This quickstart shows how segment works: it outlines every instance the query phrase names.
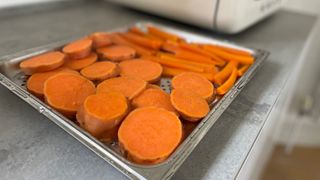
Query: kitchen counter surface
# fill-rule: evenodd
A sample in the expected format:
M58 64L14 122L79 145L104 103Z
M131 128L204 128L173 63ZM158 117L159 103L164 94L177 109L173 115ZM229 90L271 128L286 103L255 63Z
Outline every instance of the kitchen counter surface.
M234 36L223 35L170 21L104 2L93 2L63 3L28 8L30 10L10 10L0 11L0 56L9 54L29 48L43 45L75 35L84 35L91 32L111 29L127 25L139 20L151 20L176 26L193 32L200 33L213 37L222 38L251 47L261 48L270 51L271 55L256 75L247 85L233 103L220 118L175 174L172 179L235 179L264 125L281 92L283 86L290 75L292 68L297 61L316 19L315 17L286 11L281 11L246 31ZM4 87L0 85L0 179L124 179L127 178L53 123L34 109L17 97Z

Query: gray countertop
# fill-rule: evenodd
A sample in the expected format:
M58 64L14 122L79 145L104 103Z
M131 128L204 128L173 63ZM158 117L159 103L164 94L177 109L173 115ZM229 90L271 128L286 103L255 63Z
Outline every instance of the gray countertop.
M281 92L281 88L289 76L293 66L302 50L316 18L311 16L285 11L279 12L248 30L235 36L221 35L212 32L173 22L125 8L120 7L104 2L92 2L69 3L57 5L50 7L32 8L28 11L8 11L0 13L0 56L5 55L29 48L60 40L73 35L84 35L90 32L105 30L123 26L138 20L152 20L177 26L195 32L215 37L222 38L251 47L256 47L270 51L271 55L256 75L247 85L236 99L212 128L176 173L172 179L232 179L236 177L244 161L248 155L270 112ZM0 179L124 179L127 178L41 114L17 97L4 87L0 85Z

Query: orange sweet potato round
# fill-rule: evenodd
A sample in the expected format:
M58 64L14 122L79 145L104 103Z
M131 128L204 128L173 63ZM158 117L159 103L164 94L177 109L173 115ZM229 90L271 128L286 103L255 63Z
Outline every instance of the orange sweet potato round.
M92 64L97 61L97 57L96 53L91 53L90 55L84 58L80 59L70 59L66 60L65 65L66 66L71 69L79 71L80 70Z
M125 119L122 123L119 129L118 133L118 137L120 146L127 154L129 159L135 162L145 164L151 164L158 163L164 160L173 152L180 142L182 137L182 125L178 117L173 113L162 108L150 107L146 107L142 108L139 108L131 112Z
M98 138L106 138L105 135L110 134L119 124L128 111L128 106L126 97L122 94L118 92L108 92L106 93L101 93L88 96L84 102L81 108L79 108L77 115L77 120L82 128L88 131L89 133Z
M163 91L163 90L155 88L149 88L145 90L139 95L132 100L132 104L135 108L146 107L152 107L150 106L156 107L163 108L169 111L176 113L176 112L170 101L170 95Z
M112 91L116 91L121 93L127 97L130 101L132 99L141 93L146 87L147 83L144 81L143 80L130 77L116 77L118 78L113 78L105 80L98 85L97 88L97 93L103 93Z
M37 72L44 72L56 69L57 68L64 64L65 55L63 53L56 51L52 51L54 52L50 52L39 55L28 59L21 62L19 66L20 66L21 69L25 74L30 75Z
M97 53L100 55L102 59L105 59L118 62L119 61L130 59L134 58L136 55L136 51L132 48L127 46L121 45L114 45L112 46L105 47L99 48L97 49Z
M62 67L51 71L38 73L33 73L35 74L31 75L27 81L27 89L34 95L40 98L43 98L44 92L44 84L46 80L54 75L55 75L62 72L64 73L68 73L79 74L78 72L64 67Z
M111 45L112 43L109 33L105 32L96 32L94 33L90 35L89 34L89 38L93 40L93 46L94 48L98 48Z
M182 73L174 77L171 82L172 88L177 89L182 89L186 91L191 91L197 93L209 102L213 100L215 96L215 90L213 84L208 80L202 76L196 73L190 72L184 72L186 73Z
M67 54L70 59L81 59L86 57L91 54L92 44L93 43L91 39L89 38L82 38L84 39L77 40L73 42L70 43L64 47L62 51L66 54Z
M207 115L210 109L208 104L206 100L204 99L199 95L191 91L186 91L182 89L174 89L171 93L170 95L171 103L184 119L190 121L199 121L199 120Z
M116 63L106 61L102 61L100 62L96 62L88 66L80 71L81 74L85 77L90 80L96 81L100 81L113 77L117 76L119 73L118 67Z
M52 107L61 113L70 118L74 116L79 107L84 101L88 96L95 93L95 87L93 83L82 76L69 73L59 73L51 77L45 81L44 87L44 91L45 101Z
M162 67L159 63L147 60L141 59L133 59L135 60L131 60L123 61L119 63L120 73L121 76L128 76L142 79L150 83L153 83L158 81L159 80L162 73Z

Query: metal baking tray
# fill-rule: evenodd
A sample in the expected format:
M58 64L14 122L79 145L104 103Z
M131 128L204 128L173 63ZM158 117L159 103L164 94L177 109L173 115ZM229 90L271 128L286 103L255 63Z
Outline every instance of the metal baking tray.
M19 63L27 58L50 51L61 49L66 43L71 42L74 38L40 47L27 50L11 55L0 58L0 83L6 87L11 91L51 120L94 152L102 158L131 179L170 179L172 176L201 140L220 116L231 103L262 64L269 54L269 53L263 50L242 47L238 45L204 36L195 34L164 25L147 22L138 22L127 27L116 29L109 32L120 31L126 31L129 27L134 26L144 29L149 25L161 28L167 31L178 35L191 42L218 44L222 46L230 47L247 51L253 54L255 58L255 62L249 69L235 84L226 95L215 100L211 105L211 110L207 116L197 124L192 131L170 156L167 160L159 164L153 165L142 165L131 162L124 158L116 147L116 143L106 144L102 143L86 132L73 122L62 115L28 92L25 86L27 78L19 68ZM161 87L166 91L170 91L170 79L164 77L160 82Z

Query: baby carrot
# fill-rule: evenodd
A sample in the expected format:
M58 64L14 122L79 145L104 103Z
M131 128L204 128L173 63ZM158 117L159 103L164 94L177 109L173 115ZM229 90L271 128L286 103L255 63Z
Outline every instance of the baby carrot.
M161 49L168 52L172 53L176 53L176 52L179 48L177 43L175 43L177 42L167 41L163 43Z
M236 67L237 63L233 61L230 62L219 72L214 76L214 82L219 85L223 84L223 82L227 79L234 69L236 69Z
M180 74L186 72L193 72L191 71L185 70L183 69L175 68L164 66L163 65L163 70L162 75L165 76L172 77ZM214 74L210 73L203 73L195 72L200 75L201 75L210 81L213 82L213 80Z
M159 54L159 56L162 60L163 59L170 61L174 61L178 63L184 64L188 64L204 68L204 71L207 72L217 73L217 69L216 69L215 65L210 64L206 63L204 63L194 62L178 58L177 58L174 56L170 54L166 53L163 53Z
M238 76L241 76L249 69L250 65L243 65L242 67L238 69Z
M131 27L129 30L129 32L133 33L137 35L143 36L149 39L157 40L163 42L163 39L160 38L153 35L152 34L143 32L143 31L136 27Z
M172 67L179 68L195 72L204 72L204 68L195 66L193 65L187 64L183 64L178 61L174 61L170 60L171 61L164 59L153 56L147 56L143 58L145 59L157 62L161 64L162 65L166 65Z
M236 69L233 69L233 70L230 76L221 86L216 89L216 91L219 95L223 95L229 91L229 88L230 90L236 81L237 75L238 74Z
M164 31L152 26L148 26L148 32L151 34L164 40L169 40L176 41L176 42L181 40L183 39L179 37L170 33Z
M213 60L210 58L193 52L184 50L182 49L178 49L177 51L176 49L175 55L176 57L181 58L192 61L198 62L202 62L209 63L217 65L222 66L224 65L224 61L223 64Z
M204 47L203 45L203 49L213 53L217 55L222 58L223 58L228 61L236 61L243 64L253 64L254 60L254 58L250 56L243 56L232 54L217 48L215 48L209 45L205 45Z
M218 48L227 52L238 55L245 56L252 56L252 54L246 51L236 49L227 47L225 47L217 45L211 45L213 44L209 45L210 46L217 48Z
M129 33L125 33L121 34L124 38L133 43L143 46L147 48L155 49L156 50L160 49L160 48L162 44L162 42L160 41L149 39L145 37L137 35L133 33L127 32Z
M140 55L149 55L153 54L152 51L146 48L144 48L128 41L121 36L117 34L112 34L111 36L110 34L112 42L115 44L119 45L123 45L128 46L136 50L136 52Z
M215 61L220 65L222 66L225 65L225 61L216 55L202 49L196 45L194 44L180 43L179 46L180 47L183 49L197 53L201 55L206 56L213 59Z
M143 36L146 34L138 28L136 27L131 27L130 29L129 27L129 32L135 33L135 34Z

